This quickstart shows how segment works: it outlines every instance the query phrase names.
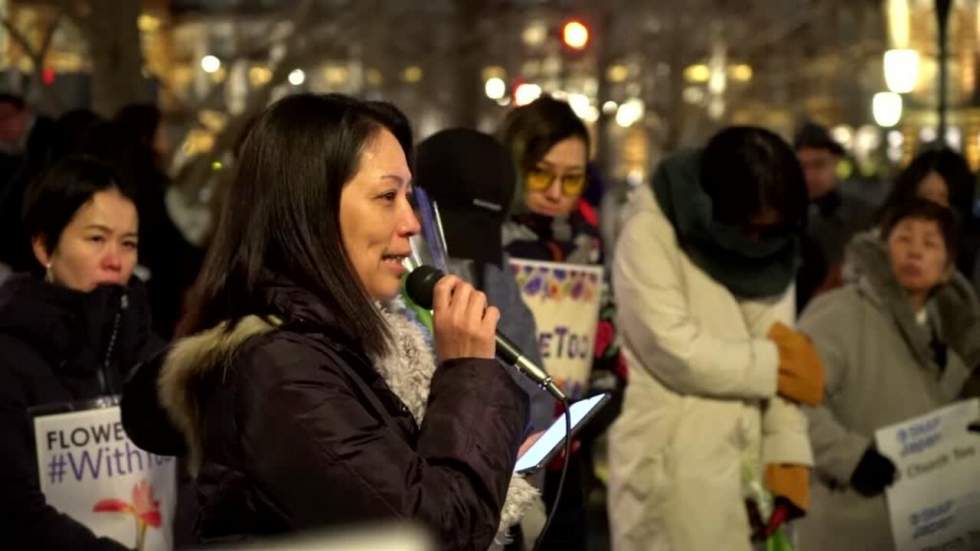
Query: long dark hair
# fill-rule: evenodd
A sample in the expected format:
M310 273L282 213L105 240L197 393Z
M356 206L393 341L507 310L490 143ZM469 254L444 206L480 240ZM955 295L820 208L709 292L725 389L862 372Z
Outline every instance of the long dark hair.
M912 161L896 178L894 187L882 206L879 218L884 219L887 213L902 203L906 203L917 197L920 184L933 171L942 177L947 187L950 207L960 219L960 223L968 222L972 215L974 192L974 179L966 159L958 153L946 147L941 147L920 152Z
M270 272L287 276L295 283L315 294L350 333L357 336L367 353L381 353L390 339L386 324L358 279L343 245L339 221L340 199L343 186L357 173L363 148L383 129L394 128L388 112L347 96L302 94L289 96L272 105L258 118L242 146L239 169L225 199L220 220L197 286L198 298L182 327L185 333L198 331L228 319L233 323L247 315L268 313L258 286L263 273Z

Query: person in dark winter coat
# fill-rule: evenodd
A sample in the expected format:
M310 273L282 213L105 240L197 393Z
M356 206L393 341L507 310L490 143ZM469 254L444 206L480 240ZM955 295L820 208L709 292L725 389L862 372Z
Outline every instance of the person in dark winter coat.
M118 550L126 548L112 540L97 537L86 527L49 505L40 489L31 416L39 408L76 403L119 393L128 370L154 347L144 291L132 274L137 255L137 215L131 192L107 167L86 158L67 158L29 188L26 196L25 223L37 261L44 267L43 278L27 274L15 275L0 288L0 495L0 528L5 549L57 549Z
M435 367L421 423L380 370L398 338L378 304L398 296L411 237L420 229L409 201L411 172L386 112L352 98L303 94L286 97L264 111L244 143L238 175L230 190L201 276L187 329L191 333L154 361L145 364L127 384L122 405L124 426L136 444L155 453L187 454L191 469L198 474L199 534L204 541L231 541L333 525L408 520L427 526L442 548L484 550L494 541L527 416L527 397L494 359L494 333L499 313L482 294L452 275L440 280L434 290Z
M203 260L203 252L187 240L172 220L166 205L166 194L169 183L167 176L160 166L159 126L160 112L155 106L138 104L124 107L113 121L96 126L89 131L87 143L79 151L96 157L110 164L122 178L134 182L136 190L136 202L141 221L140 236L141 249L144 253L138 273L145 281L154 319L154 331L166 338L172 337L183 306L185 293L193 284Z
M797 274L797 310L801 311L813 296L842 285L841 272L845 246L854 234L869 227L873 220L873 208L842 182L838 181L837 168L846 151L833 138L825 127L811 122L803 125L794 136L794 148L804 171L810 203L806 230L801 243L801 266Z

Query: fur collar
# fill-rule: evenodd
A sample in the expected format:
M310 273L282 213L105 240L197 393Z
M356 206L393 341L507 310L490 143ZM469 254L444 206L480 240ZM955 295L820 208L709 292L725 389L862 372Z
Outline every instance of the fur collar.
M223 322L215 327L178 341L172 348L163 362L157 384L159 401L174 424L184 437L188 450L188 469L195 478L200 468L203 454L203 435L201 430L200 407L195 390L196 383L206 374L216 369L226 370L230 365L237 351L247 339L272 331L280 322L274 318L268 320L252 315L242 319L231 331L227 331L227 322Z
M934 327L932 320L936 315L931 304L927 305L930 310L930 326L924 327L916 321L916 315L892 270L886 246L875 230L856 235L846 248L843 272L845 280L856 284L860 292L876 307L894 320L900 332L921 365L939 368L935 363L930 345L930 329Z
M189 463L192 474L196 475L201 464L203 445L201 431L200 407L195 399L194 384L204 374L216 369L227 369L231 364L237 351L247 339L272 331L280 324L278 318L264 319L257 316L244 317L229 333L225 323L178 342L165 359L158 382L160 401L187 441L189 452ZM426 330L410 318L411 314L398 304L383 306L382 312L391 329L393 344L390 352L381 358L372 358L373 364L390 388L407 407L417 422L421 425L427 405L431 380L437 365L430 337ZM501 516L498 532L491 549L498 549L507 543L506 535L509 527L517 523L538 498L539 492L521 476L515 475L511 479Z

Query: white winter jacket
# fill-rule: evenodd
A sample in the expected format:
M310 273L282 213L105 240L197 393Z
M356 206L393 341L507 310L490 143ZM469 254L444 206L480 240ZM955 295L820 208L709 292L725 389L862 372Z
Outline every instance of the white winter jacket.
M647 550L750 550L750 529L745 506L749 484L761 482L766 463L813 465L805 418L796 406L776 397L778 349L765 335L776 320L793 325L794 290L791 284L782 295L763 300L740 300L690 261L678 244L673 227L660 208L649 186L638 188L626 214L626 223L616 249L613 280L619 306L617 315L631 378L626 390L623 411L611 429L609 507L613 546L616 551Z

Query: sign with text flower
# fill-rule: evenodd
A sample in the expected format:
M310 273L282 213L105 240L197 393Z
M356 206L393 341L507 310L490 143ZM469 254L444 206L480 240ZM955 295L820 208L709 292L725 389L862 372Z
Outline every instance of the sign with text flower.
M538 331L538 341L545 368L572 401L582 396L587 389L593 358L603 280L602 266L594 266L515 259L510 259L512 269L524 300L534 315Z
M88 527L97 535L110 538L131 549L142 551L170 551L173 547L173 523L176 500L176 460L171 457L161 457L139 449L130 441L122 427L119 408L114 406L35 417L34 422L40 486L48 503L56 509Z

